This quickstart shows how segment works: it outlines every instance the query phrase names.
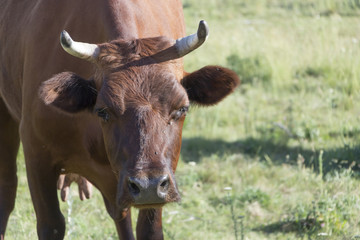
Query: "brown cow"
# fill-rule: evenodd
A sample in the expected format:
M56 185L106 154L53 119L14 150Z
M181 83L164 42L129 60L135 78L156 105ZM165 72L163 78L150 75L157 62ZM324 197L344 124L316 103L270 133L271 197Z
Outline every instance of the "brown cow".
M16 171L16 156L21 138L23 145L29 187L36 214L38 239L63 239L65 231L65 222L59 208L56 186L59 174L76 173L85 177L99 189L103 196L107 211L114 220L120 239L134 239L131 226L130 211L131 206L140 208L136 230L137 239L163 239L161 216L161 207L168 202L174 202L180 199L174 176L180 152L182 126L190 103L206 106L215 104L233 91L239 81L235 73L228 69L217 66L208 66L189 74L184 72L181 57L198 47L204 42L208 32L206 22L200 22L198 33L184 38L184 24L181 1L95 0L90 1L76 0L32 0L22 1L2 0L0 4L0 201L0 235L3 240L8 217L14 206L17 182ZM60 43L69 54L61 49L57 35L65 28L77 39L98 44L74 42L66 32L62 32Z

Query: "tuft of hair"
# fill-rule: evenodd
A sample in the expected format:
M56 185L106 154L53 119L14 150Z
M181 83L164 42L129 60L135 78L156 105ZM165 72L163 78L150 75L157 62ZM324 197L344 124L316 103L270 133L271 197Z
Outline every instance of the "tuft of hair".
M171 42L168 38L164 37L156 37L152 38L148 38L128 40L115 40L108 43L103 44L99 45L101 50L98 57L99 63L104 69L111 69L119 67L128 63L148 57L156 57L156 54L167 48L171 47Z

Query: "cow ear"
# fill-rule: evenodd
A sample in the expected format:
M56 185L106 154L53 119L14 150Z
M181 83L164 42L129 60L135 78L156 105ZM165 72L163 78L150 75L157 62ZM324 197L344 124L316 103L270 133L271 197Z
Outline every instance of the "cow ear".
M39 91L39 95L42 100L46 105L50 105L69 113L75 113L84 110L88 109L92 109L95 104L97 96L97 91L93 80L87 80L80 77L73 73L69 72L64 72L56 75L41 84Z
M183 86L186 90L188 94L189 99L197 104L205 106L213 105L219 102L229 94L233 92L240 82L240 81L236 73L229 69L218 66L207 66L185 76L181 82Z

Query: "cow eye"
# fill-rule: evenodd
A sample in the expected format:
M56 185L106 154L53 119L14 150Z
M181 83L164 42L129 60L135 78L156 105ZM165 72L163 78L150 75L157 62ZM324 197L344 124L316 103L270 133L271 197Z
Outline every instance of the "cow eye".
M189 106L184 106L179 109L173 112L172 117L172 119L177 120L184 116L186 116L187 111L188 113Z
M108 112L107 112L105 108L100 108L102 109L98 109L97 108L96 113L98 116L98 117L102 118L102 120L106 122L108 121L110 117Z

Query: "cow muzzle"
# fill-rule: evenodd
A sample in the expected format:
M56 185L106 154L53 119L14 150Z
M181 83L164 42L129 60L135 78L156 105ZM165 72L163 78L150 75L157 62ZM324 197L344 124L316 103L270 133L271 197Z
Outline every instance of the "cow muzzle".
M127 194L132 206L139 208L153 208L160 207L167 203L172 202L176 202L180 200L180 196L177 189L175 182L170 175L167 174L159 176L150 178L146 177L126 177L123 186L124 190L126 189ZM118 199L118 202L121 203L121 199Z
M168 192L170 183L168 175L167 175L152 179L145 179L129 177L128 181L128 185L129 191L135 201L135 204L139 204L156 203L164 203Z
M128 180L128 189L130 194L134 201L134 205L143 205L162 204L166 203L168 196L171 183L170 180L169 175L165 175L155 178L149 179L145 178L141 178L129 177Z

